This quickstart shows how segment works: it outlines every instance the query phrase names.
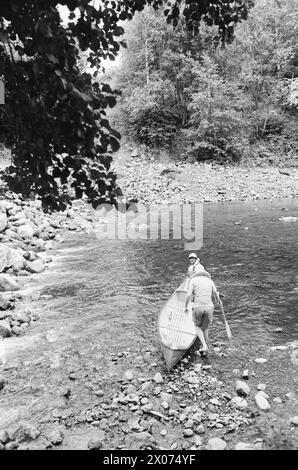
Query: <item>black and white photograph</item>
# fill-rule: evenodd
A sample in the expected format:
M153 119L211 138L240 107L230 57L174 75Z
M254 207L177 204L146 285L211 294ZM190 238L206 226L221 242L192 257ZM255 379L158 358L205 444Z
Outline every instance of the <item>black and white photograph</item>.
M151 465L193 466L230 463L256 461L270 451L298 450L298 0L0 0L0 450L31 451L0 454L0 465L15 455L24 464L40 451L74 451L71 464L119 466L130 468ZM38 453L39 460L62 454Z

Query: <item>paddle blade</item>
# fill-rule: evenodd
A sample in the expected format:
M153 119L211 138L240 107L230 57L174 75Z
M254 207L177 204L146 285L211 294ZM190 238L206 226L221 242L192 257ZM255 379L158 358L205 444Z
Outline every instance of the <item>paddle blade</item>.
M228 338L229 339L233 338L232 337L232 334L229 326L226 320L225 322L225 326Z

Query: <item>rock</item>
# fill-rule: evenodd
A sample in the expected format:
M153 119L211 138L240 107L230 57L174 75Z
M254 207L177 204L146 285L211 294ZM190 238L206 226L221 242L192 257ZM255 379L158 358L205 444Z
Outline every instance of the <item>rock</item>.
M160 435L165 436L167 434L167 430L165 429L164 429L160 431Z
M33 237L34 231L31 225L27 224L23 225L20 225L17 230L17 234L21 236L21 237L26 239L27 238L31 239Z
M0 293L0 310L6 310L11 307L11 303L8 299L8 298L4 297L6 296ZM1 320L1 316L0 318Z
M15 441L11 441L7 443L4 448L6 449L4 450L14 450L18 448L18 443Z
M227 446L227 443L223 440L220 438L214 437L216 438L213 438L209 439L206 447L207 450L225 450Z
M298 416L293 416L295 417L290 418L288 422L290 425L298 426Z
M15 272L23 269L25 265L25 260L23 256L23 250L19 248L20 249L11 249L10 252L10 257L9 264Z
M286 398L290 400L291 400L295 398L295 394L292 392L287 392L289 393L285 394Z
M163 379L160 373L159 372L154 375L153 380L157 383L163 383Z
M256 363L263 364L267 362L268 360L265 358L256 358L255 361Z
M209 400L211 404L218 406L222 405L221 404L220 402L217 398L213 398Z
M25 268L25 269L31 273L39 273L45 270L45 261L44 263L43 259L40 258L36 260L31 262L27 262Z
M14 291L19 289L19 285L9 274L5 274L4 273L0 274L0 291Z
M242 374L242 378L248 380L249 378L249 370L247 369L245 369Z
M0 391L4 388L5 382L4 378L0 376ZM1 431L0 434L0 442L2 442L1 439Z
M259 385L258 383L257 389L261 391L265 391L266 387L266 384L262 383L260 383Z
M53 431L46 435L47 439L54 445L58 445L62 443L64 439L64 435L62 431L57 429L58 430L53 430Z
M30 440L35 440L40 434L40 432L33 424L25 422L21 422L21 423L17 425L16 429L9 433L9 436L11 440L16 440L14 441L22 442Z
M0 212L0 233L4 231L6 229L7 225L7 217L5 213Z
M22 312L17 312L15 316L15 320L16 320L20 323L30 323L30 318L27 314Z
M0 273L5 269L10 266L9 262L10 254L10 248L3 244L1 244L0 247Z
M164 400L161 404L161 407L165 408L163 409L168 409L169 408L169 404L165 401Z
M10 336L11 336L11 328L9 322L6 320L0 320L0 338L6 338Z
M280 397L277 397L273 399L273 403L274 402L279 404L283 402L282 401Z
M269 398L268 394L265 393L264 390L261 390L257 393L261 396L262 396L267 399Z
M23 335L25 332L22 328L16 325L15 326L14 324L11 330L11 331L14 335L19 336Z
M133 371L129 370L127 370L124 375L123 378L124 380L128 380L129 381L133 379L134 377Z
M0 432L0 443L5 444L9 441L9 436L7 432L8 431L3 430L1 431Z
M185 428L184 430L183 428L183 435L186 437L190 437L194 435L194 431L193 430L189 428Z
M259 408L264 411L266 411L270 409L270 405L266 398L259 392L255 395L255 400L258 407Z
M97 439L99 440L94 439L90 439L87 445L89 450L99 450L101 449L103 444L102 441L104 439Z
M248 405L247 401L245 399L238 396L239 397L234 397L230 402L235 408L240 409L245 409Z
M236 450L254 450L254 449L253 445L252 445L248 443L242 442L240 442L236 444L234 448Z
M244 397L248 396L250 393L250 389L246 382L239 380L236 383L236 391L239 396Z
M199 424L201 425L197 426L196 431L197 434L204 434L205 432L205 428L203 424Z
M203 443L201 437L196 435L195 434L193 441L195 445L195 446L200 447L198 446L202 446Z

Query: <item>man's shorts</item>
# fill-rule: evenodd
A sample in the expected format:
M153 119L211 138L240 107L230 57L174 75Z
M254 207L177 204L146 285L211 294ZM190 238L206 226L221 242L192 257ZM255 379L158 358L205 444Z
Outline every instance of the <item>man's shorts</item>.
M214 309L210 307L204 307L197 305L193 305L193 311L192 313L195 326L205 329L209 327L212 323L213 319L213 313Z

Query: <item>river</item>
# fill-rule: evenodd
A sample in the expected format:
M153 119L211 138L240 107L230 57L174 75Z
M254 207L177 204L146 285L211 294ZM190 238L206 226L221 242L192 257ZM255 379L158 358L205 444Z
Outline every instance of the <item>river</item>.
M67 234L65 242L55 253L55 258L46 272L32 277L27 289L40 291L42 295L31 307L40 313L40 320L29 328L25 336L5 340L5 358L4 370L10 377L0 401L0 428L22 419L34 418L46 422L48 415L63 406L60 392L71 380L73 401L71 411L76 413L92 404L95 396L87 391L95 382L101 389L115 387L129 364L143 371L150 367L167 374L160 351L156 329L156 319L161 306L181 281L187 269L187 255L181 242L176 240L149 241L98 240L93 234ZM283 397L283 404L276 410L277 416L294 416L293 402L284 398L287 393L297 393L297 368L290 361L290 350L271 350L271 347L293 343L298 340L298 222L280 221L279 217L298 216L298 202L293 200L240 203L204 204L204 244L199 254L202 263L210 273L224 298L225 313L233 335L232 343L228 342L220 310L216 310L214 322L210 332L211 342L217 341L222 347L220 355L211 353L209 360L218 376L232 389L237 372L247 368L253 383L265 382L271 398ZM255 358L267 358L266 364L255 363Z

